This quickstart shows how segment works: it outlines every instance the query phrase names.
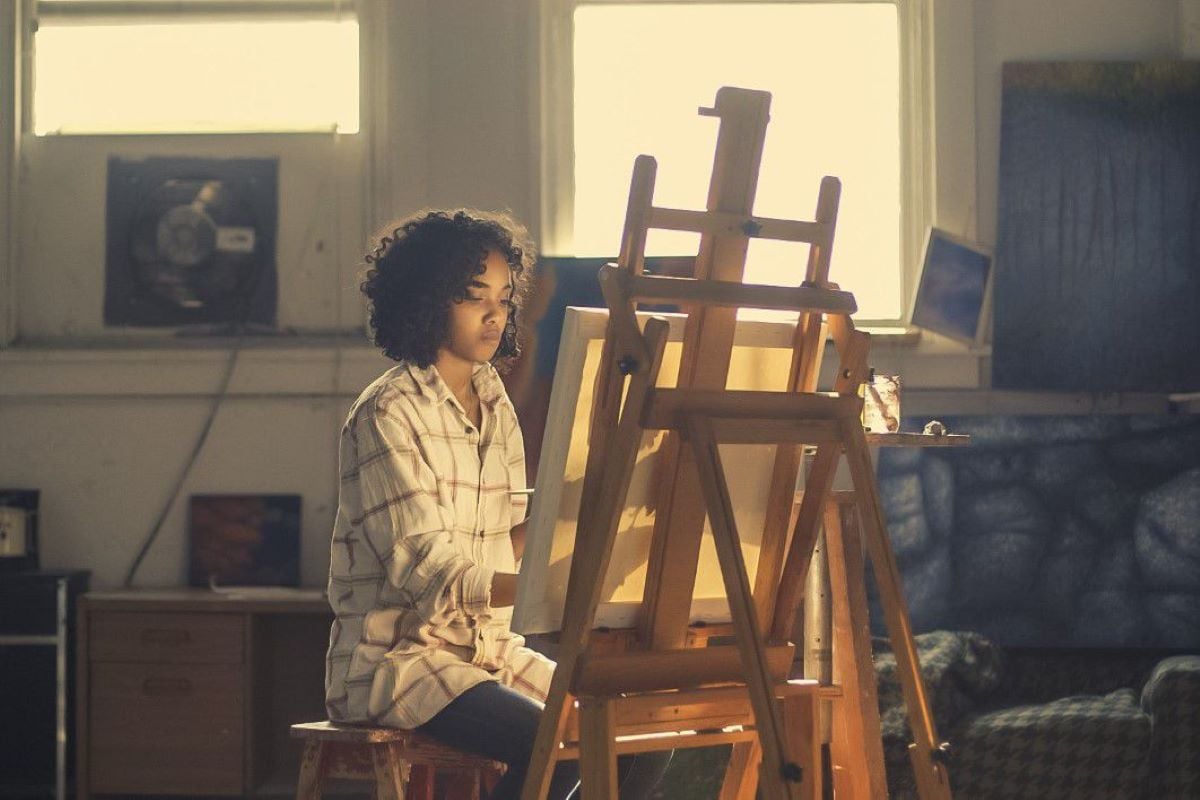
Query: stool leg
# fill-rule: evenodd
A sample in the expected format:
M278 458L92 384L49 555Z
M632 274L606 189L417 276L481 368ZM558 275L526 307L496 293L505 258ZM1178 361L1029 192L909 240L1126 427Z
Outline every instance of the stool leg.
M472 768L452 770L445 774L446 780L446 800L480 800L480 774L481 770Z
M406 800L406 781L404 773L405 765L397 750L387 745L377 745L371 748L372 758L376 782L376 800Z
M409 784L409 792L407 800L435 800L436 769L432 765L424 764L414 764L411 768Z
M296 795L296 800L320 800L325 769L323 744L315 739L306 742L301 762Z
M490 794L503 776L505 771L505 767L487 766L481 772L482 791L488 794Z

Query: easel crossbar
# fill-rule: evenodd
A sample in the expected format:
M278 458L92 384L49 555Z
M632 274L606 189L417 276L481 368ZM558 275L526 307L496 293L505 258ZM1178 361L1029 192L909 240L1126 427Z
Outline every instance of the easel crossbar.
M827 244L832 240L834 225L826 223L767 218L729 212L688 210L651 207L648 212L647 227L662 229L719 235L724 234L739 234L747 237L800 243Z
M789 393L741 390L675 389L656 389L648 400L641 419L643 427L651 429L678 429L683 427L685 418L692 416L704 416L729 420L823 420L834 421L858 418L863 401L855 396Z
M699 302L713 306L847 314L857 311L856 302L852 294L839 290L805 286L794 287L689 278L622 274L621 279L629 299L694 303Z
M652 692L698 687L704 685L744 681L745 672L737 647L726 645L661 651L633 651L622 654L583 658L575 688L579 695L607 696L627 692ZM781 682L786 679L794 657L794 647L788 644L765 648L771 678Z
M621 737L644 736L661 733L710 730L739 726L753 737L755 719L745 686L723 686L645 694L635 694L611 698L614 723L619 743ZM834 699L840 696L840 688L821 686L812 680L797 679L779 683L772 687L776 700L815 693L823 699ZM569 718L562 744L555 756L560 760L572 757L570 753L579 745L579 716L574 714ZM642 749L669 749L678 744L660 739L656 746Z

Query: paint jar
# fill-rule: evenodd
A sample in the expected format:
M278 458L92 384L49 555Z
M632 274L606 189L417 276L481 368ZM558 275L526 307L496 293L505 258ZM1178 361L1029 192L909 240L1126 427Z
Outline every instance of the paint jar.
M863 399L862 423L865 430L874 433L895 433L900 431L900 414L901 380L899 375L876 375L872 369L869 379L860 389Z

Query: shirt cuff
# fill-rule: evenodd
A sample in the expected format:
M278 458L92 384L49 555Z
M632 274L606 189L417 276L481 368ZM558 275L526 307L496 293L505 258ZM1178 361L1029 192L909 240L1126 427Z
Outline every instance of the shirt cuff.
M462 609L468 616L479 616L490 613L492 585L495 570L476 564L464 571L461 580Z

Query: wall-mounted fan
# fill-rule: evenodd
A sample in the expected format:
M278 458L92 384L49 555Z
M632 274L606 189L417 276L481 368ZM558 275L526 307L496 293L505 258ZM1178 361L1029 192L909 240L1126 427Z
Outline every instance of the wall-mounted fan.
M276 159L151 158L131 161L111 156L108 163L106 284L104 318L106 325L175 326L194 324L274 325L277 295L275 253L278 164Z

